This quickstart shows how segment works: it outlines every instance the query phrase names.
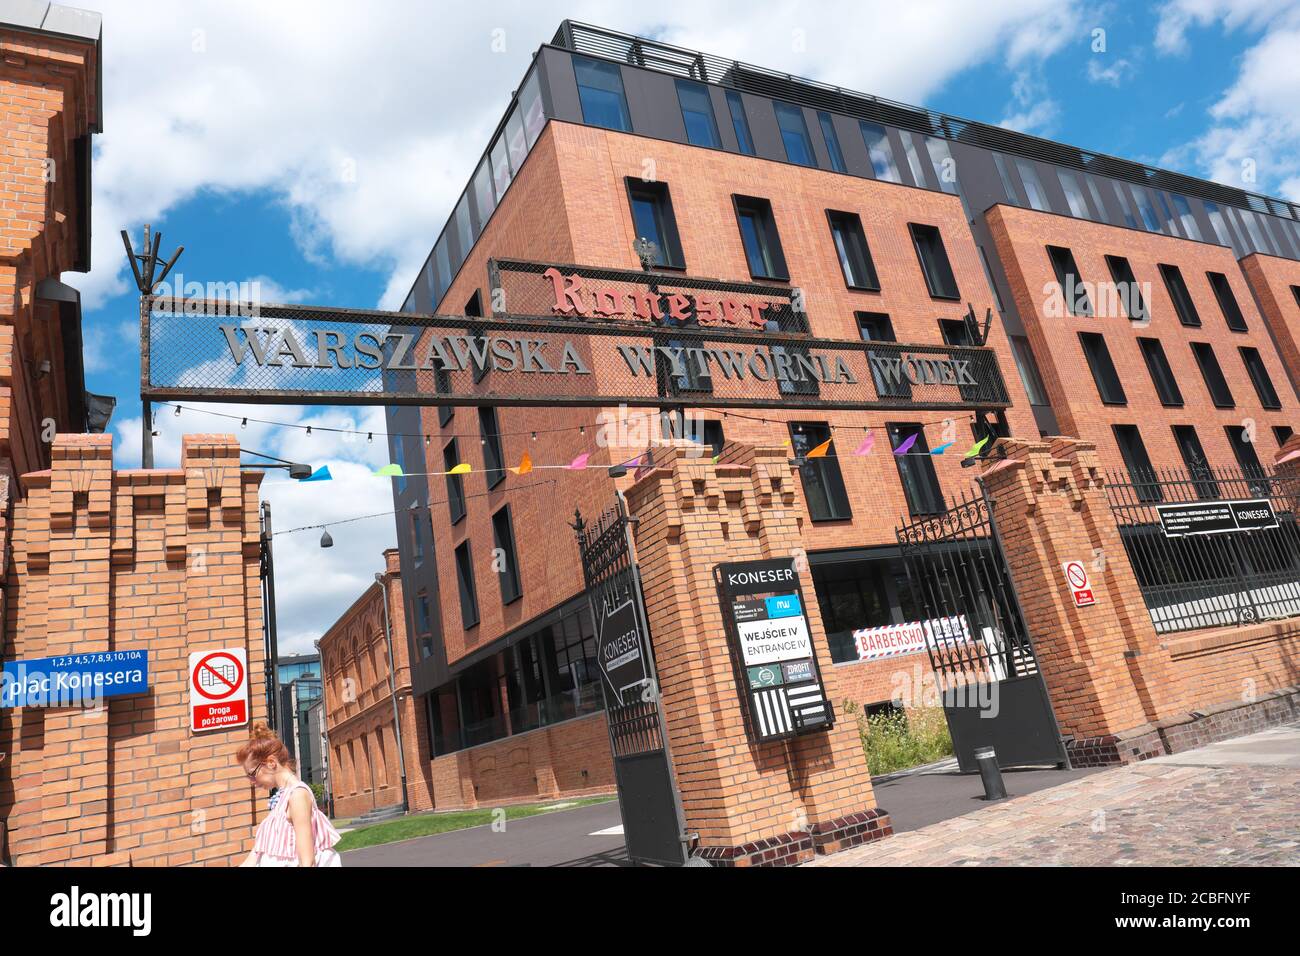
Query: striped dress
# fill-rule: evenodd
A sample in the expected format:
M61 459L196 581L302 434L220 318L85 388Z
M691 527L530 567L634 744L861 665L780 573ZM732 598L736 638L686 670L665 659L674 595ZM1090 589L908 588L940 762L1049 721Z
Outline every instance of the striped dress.
M253 850L257 855L257 866L276 867L297 866L296 831L288 812L290 797L294 790L301 787L311 790L307 784L299 780L279 794L269 814L257 828ZM326 816L318 807L313 796L311 825L315 849L315 866L341 866L341 858L333 848L341 838Z

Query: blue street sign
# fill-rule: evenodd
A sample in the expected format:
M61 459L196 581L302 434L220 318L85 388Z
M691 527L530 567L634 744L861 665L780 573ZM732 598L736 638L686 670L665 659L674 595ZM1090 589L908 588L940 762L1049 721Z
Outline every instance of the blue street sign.
M803 614L799 594L786 594L766 598L767 611L769 619L797 616Z
M146 651L135 650L78 654L59 657L4 662L0 680L0 707L54 707L77 706L110 697L146 693L148 689L148 660Z

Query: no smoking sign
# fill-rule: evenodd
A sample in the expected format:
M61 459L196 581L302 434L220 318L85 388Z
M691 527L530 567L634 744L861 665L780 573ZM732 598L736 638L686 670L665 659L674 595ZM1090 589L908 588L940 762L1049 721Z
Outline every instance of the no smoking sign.
M1085 607L1094 605L1096 602L1085 566L1079 561L1069 561L1062 564L1067 584L1071 591L1075 607Z
M192 718L191 729L194 733L241 726L248 722L248 674L246 652L242 647L212 651L201 651L190 654L188 667L190 708Z

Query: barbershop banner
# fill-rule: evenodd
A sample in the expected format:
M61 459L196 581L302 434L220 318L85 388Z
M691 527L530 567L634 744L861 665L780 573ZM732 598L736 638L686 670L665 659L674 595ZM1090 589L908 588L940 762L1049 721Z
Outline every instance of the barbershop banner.
M962 615L920 622L893 624L857 630L853 633L859 660L875 660L918 653L925 650L927 646L935 647L970 641L971 637L966 617Z

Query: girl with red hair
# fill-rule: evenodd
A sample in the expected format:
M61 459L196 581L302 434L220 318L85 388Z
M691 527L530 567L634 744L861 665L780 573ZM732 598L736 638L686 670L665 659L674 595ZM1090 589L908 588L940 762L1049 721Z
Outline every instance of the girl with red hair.
M332 847L342 838L317 805L311 788L297 777L294 763L282 741L263 720L252 724L250 739L235 753L251 783L261 788L275 791L271 799L270 813L257 828L253 849L240 866L341 866L341 857Z

